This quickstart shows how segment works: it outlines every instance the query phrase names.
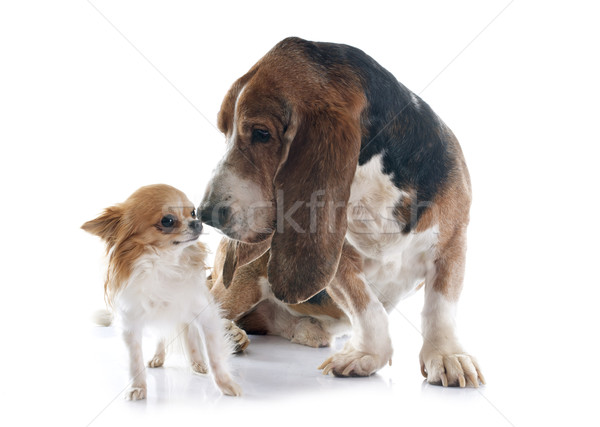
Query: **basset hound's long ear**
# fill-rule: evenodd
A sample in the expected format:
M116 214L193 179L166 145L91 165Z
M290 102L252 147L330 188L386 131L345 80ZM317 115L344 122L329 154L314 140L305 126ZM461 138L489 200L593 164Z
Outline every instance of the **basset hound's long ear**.
M226 239L225 246L225 259L223 263L223 267L222 276L224 287L228 288L232 281L236 270L245 265L255 260L265 253L269 249L271 242L270 238L259 243L253 244L246 243L227 238L223 238Z
M221 132L226 133L231 130L236 100L240 92L244 86L256 72L256 65L247 73L234 82L223 99L220 110L218 114L217 126Z
M277 224L272 238L270 259L268 265L268 278L275 296L284 302L293 304L305 301L329 285L336 272L347 227L347 206L352 180L355 174L361 141L360 108L343 108L330 105L325 108L302 112L294 111L283 139L282 160L274 180L277 208Z

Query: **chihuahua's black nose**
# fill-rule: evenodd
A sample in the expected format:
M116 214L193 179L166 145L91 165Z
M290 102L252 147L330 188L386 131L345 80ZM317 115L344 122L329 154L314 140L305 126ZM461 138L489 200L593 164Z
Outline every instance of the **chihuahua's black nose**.
M221 229L227 222L229 218L231 212L230 208L226 206L221 206L219 207L215 206L206 205L201 207L200 214L202 222L213 227Z
M193 230L196 233L200 233L202 230L202 222L199 220L193 220L189 222L189 228Z

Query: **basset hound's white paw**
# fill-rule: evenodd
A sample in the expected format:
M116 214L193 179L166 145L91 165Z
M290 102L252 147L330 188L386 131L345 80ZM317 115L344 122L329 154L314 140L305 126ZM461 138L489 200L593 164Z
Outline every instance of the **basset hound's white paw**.
M250 343L250 340L247 335L245 331L237 326L234 321L232 321L227 323L226 332L230 340L233 345L233 352L238 353L243 352L247 348Z
M339 377L349 377L347 376L359 377L370 376L381 368L387 363L391 364L392 349L378 354L374 352L372 353L357 350L348 342L342 351L333 355L317 368L323 370L324 375L332 374Z
M442 352L430 345L424 345L420 355L421 371L428 383L436 385L441 385L445 387L451 386L463 388L467 386L478 388L480 384L485 384L485 380L482 374L478 364L474 357L462 352Z
M326 347L330 345L331 336L323 328L318 320L310 317L303 317L298 322L295 328L293 336L291 338L291 342L315 348Z

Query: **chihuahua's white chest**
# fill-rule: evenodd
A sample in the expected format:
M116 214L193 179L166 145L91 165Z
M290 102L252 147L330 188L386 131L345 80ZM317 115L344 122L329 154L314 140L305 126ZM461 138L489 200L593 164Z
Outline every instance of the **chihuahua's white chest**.
M148 327L161 330L170 330L182 324L189 323L209 304L214 304L206 284L205 271L202 267L194 268L176 258L148 254L143 256L136 262L134 270L126 285L115 298L115 307L123 328L128 329L135 327Z

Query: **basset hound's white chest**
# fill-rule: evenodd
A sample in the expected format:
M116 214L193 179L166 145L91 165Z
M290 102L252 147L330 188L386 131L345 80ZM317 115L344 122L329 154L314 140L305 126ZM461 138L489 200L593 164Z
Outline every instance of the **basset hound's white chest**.
M411 294L425 278L428 271L432 271L435 247L437 240L438 230L437 226L421 232L402 233L403 224L399 222L395 214L395 208L406 194L394 185L390 176L383 173L382 155L376 155L363 165L358 167L351 187L348 211L348 230L345 237L359 252L363 257L365 277L387 310L393 308L399 300Z

